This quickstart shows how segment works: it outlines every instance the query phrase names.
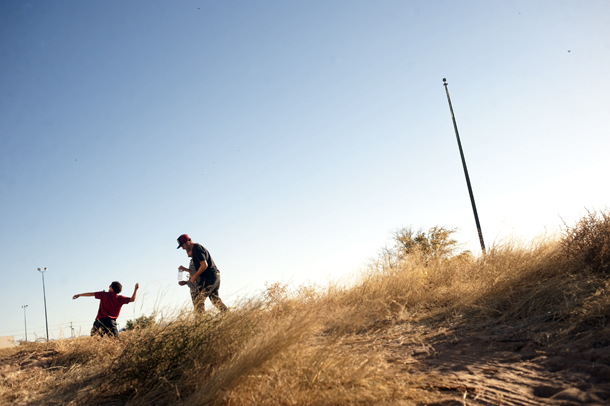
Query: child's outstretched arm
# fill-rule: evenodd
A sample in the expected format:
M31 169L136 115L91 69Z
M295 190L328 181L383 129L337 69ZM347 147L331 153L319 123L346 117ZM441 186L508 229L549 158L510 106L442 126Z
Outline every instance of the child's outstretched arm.
M73 299L76 299L82 296L91 296L91 297L95 296L95 293L93 292L88 292L90 293L85 293L77 294L73 296Z
M136 283L134 291L132 296L130 300L130 302L134 302L136 299L137 292L139 288L139 283Z

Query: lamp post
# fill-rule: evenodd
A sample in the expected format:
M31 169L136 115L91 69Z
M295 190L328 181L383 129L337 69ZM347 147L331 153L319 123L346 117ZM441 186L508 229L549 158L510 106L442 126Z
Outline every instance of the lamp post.
M44 273L49 269L46 267L41 270L41 268L38 268L38 271L41 272L42 276L43 288L44 304L45 308L45 315L46 331L47 341L49 341L48 324L47 312L46 301L46 295L44 279Z
M462 147L455 118L449 93L448 88L448 84L445 78L443 78L443 84L445 88L455 131L460 154L469 194L474 215L475 219L476 226L479 238L480 244L483 253L484 255L486 251L482 233L477 211L474 197L469 177Z
M27 309L28 305L23 305L22 307L24 310L24 317L25 335L25 340L27 343L27 329L26 312L26 307Z

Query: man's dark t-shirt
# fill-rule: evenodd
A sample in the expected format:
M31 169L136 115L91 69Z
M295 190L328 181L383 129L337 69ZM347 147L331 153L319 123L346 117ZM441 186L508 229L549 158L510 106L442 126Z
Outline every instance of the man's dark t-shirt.
M197 243L195 243L192 248L192 259L196 270L199 270L201 262L206 261L208 266L199 279L200 285L203 285L209 278L214 276L214 273L219 272L208 250L201 245Z

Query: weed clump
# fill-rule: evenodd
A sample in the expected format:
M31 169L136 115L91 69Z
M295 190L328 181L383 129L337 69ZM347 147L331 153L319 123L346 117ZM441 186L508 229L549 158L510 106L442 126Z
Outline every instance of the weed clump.
M606 274L610 273L610 213L606 211L599 212L595 211L590 211L587 215L583 217L577 222L575 226L570 227L564 223L565 229L563 233L562 247L567 258L573 262L576 266L581 265L587 270Z

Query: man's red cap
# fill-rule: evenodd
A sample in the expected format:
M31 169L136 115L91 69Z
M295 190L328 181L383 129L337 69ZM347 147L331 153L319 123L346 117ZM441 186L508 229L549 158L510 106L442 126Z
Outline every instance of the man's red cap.
M180 249L184 243L185 244L188 240L189 242L190 238L187 234L182 234L184 235L179 236L177 240L179 244L177 248L178 249Z

